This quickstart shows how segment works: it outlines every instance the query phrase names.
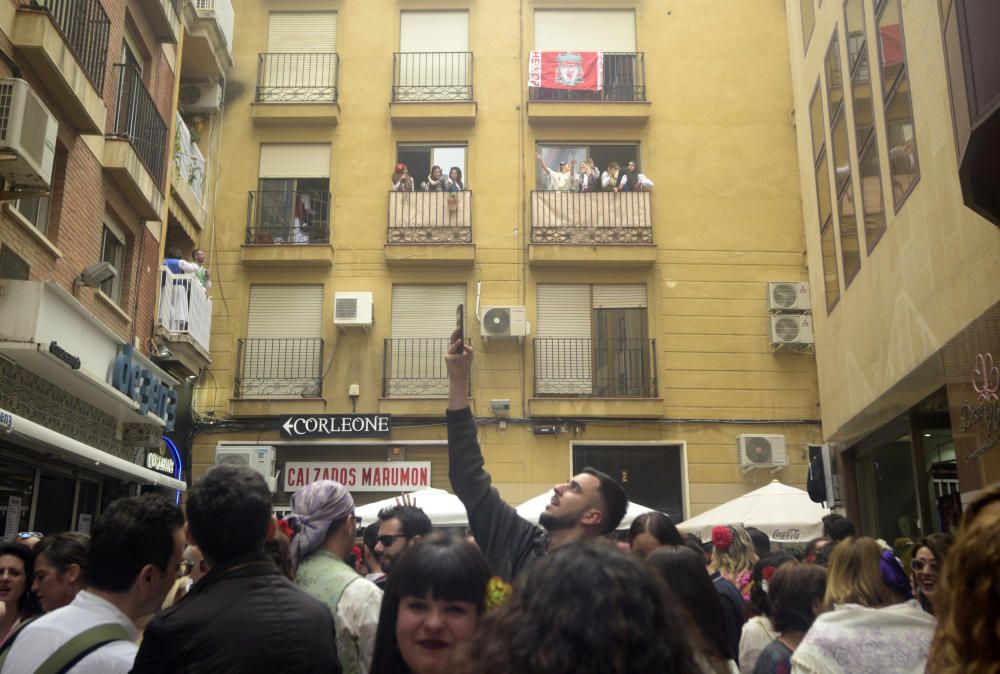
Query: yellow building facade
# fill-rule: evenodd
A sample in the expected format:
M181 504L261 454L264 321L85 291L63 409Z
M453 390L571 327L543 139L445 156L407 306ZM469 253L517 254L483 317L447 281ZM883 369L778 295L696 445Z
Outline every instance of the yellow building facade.
M770 3L668 3L640 0L621 3L534 1L488 5L468 2L259 0L240 5L221 121L220 173L213 187L211 364L194 395L199 427L191 450L195 480L229 451L274 464L279 508L295 488L288 468L343 463L397 466L429 461L431 486L449 488L443 416L446 405L442 356L458 300L467 308L465 331L476 351L471 392L487 466L504 498L516 504L545 491L587 462L620 478L634 500L685 519L777 478L800 487L806 482L806 446L822 442L815 362L804 339L801 348L773 348L767 283L809 281L785 11ZM650 192L551 192L536 153L556 172L558 162L593 157L600 170L633 160L655 185ZM360 438L292 437L280 428L290 416L391 414L392 433ZM528 84L533 50L558 62L555 78L585 77L602 65L603 89L582 92ZM788 466L744 470L736 449L738 436L782 436ZM463 192L420 192L432 164L463 169ZM390 192L398 163L413 167L416 192ZM359 503L389 496L356 484L351 487ZM486 329L523 335L480 338ZM364 318L370 292L372 321Z
M868 532L890 541L949 528L962 504L999 479L996 388L1000 381L992 360L1000 351L1000 229L964 206L957 165L956 132L950 100L954 92L945 58L944 34L955 29L955 3L854 0L838 1L790 0L786 3L808 262L815 302L815 335L824 438L839 453L847 512Z

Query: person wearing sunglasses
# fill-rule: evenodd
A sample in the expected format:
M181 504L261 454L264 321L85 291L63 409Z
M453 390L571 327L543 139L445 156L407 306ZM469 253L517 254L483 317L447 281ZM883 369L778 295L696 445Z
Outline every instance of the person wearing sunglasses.
M44 534L40 532L19 532L16 536L15 542L31 549L33 549L37 543L41 541L44 536Z
M915 594L923 609L932 615L936 615L935 600L940 573L940 567L954 541L954 537L950 534L944 533L930 535L920 540L913 546L910 566L912 573L912 582Z
M414 505L398 504L381 510L378 514L378 536L376 540L375 551L381 561L382 571L390 577L394 566L405 550L430 534L432 529L432 523L422 509Z

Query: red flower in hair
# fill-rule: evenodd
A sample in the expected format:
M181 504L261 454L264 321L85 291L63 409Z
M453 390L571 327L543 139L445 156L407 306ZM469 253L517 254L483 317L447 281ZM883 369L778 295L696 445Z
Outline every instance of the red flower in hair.
M776 568L772 566L766 566L762 571L762 577L764 581L770 581L776 571Z
M293 537L295 532L292 528L288 523L286 519L282 518L277 521L278 526L281 530L287 537L290 541Z
M724 551L728 550L733 540L733 532L726 526L718 526L713 528L712 533L712 543L715 548L721 551Z

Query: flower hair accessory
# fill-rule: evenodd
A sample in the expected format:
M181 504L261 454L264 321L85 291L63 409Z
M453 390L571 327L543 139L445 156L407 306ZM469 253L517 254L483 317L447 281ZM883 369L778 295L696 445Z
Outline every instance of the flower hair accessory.
M772 566L766 566L762 571L762 577L761 588L764 593L767 594L769 589L769 584L772 578L776 571L776 567Z
M279 529L284 533L289 540L291 540L295 534L295 531L286 518L282 518L277 520L277 524Z
M713 528L711 538L713 546L720 551L724 551L728 550L732 543L733 539L733 534L729 527L725 526L718 526Z

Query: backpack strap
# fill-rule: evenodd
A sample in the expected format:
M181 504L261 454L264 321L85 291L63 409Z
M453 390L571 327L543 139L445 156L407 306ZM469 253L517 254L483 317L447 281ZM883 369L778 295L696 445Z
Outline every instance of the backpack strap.
M97 649L109 643L120 641L133 642L132 637L124 627L118 624L110 623L96 626L79 633L61 646L36 669L36 674L61 674L67 671L85 657Z

